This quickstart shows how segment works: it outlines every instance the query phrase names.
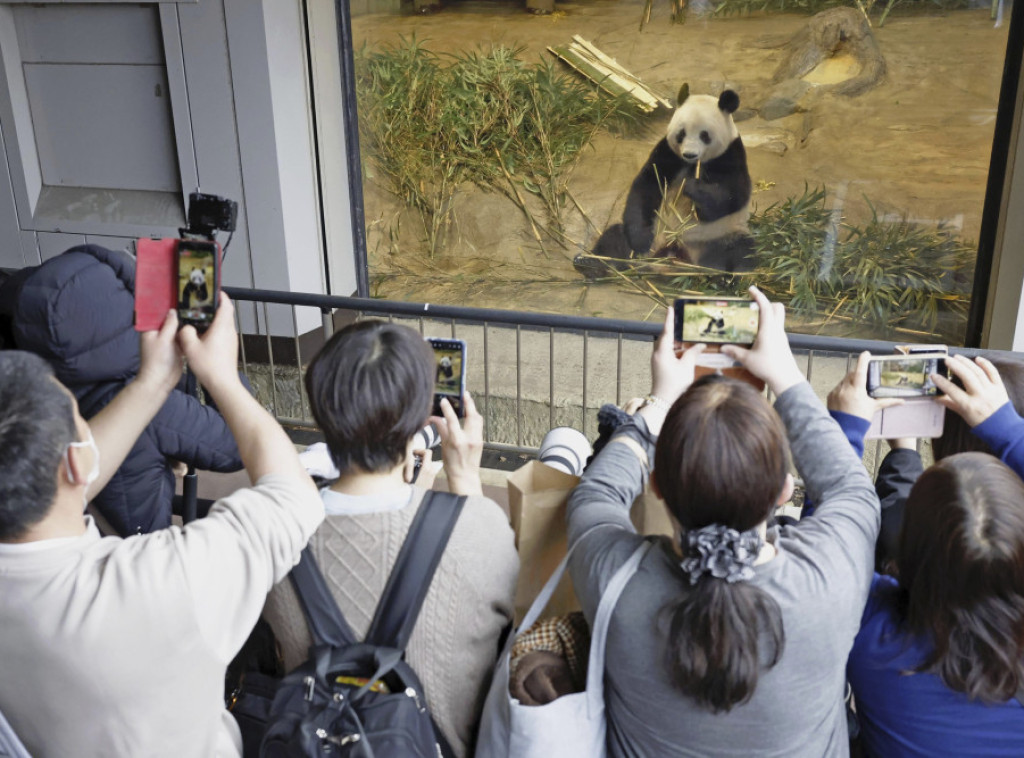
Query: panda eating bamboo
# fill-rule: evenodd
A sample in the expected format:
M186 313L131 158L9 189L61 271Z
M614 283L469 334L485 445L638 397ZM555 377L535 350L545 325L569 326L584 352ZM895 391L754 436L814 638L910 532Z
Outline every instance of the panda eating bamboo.
M743 143L732 117L739 105L739 95L727 88L718 98L708 95L689 95L688 86L684 84L664 138L659 141L631 185L623 215L623 223L614 225L604 232L594 248L594 255L617 258L649 255L655 239L655 225L658 211L666 194L682 180L682 195L691 202L698 224L682 232L682 250L675 251L679 257L702 266L731 272L752 270L754 263L754 242L748 227L752 186Z

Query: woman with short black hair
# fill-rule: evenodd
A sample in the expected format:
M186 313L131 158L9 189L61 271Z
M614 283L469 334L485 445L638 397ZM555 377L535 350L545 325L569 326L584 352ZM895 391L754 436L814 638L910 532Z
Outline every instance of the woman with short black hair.
M460 423L447 399L441 401L444 417L430 417L434 392L435 363L432 350L422 336L407 326L366 319L337 332L312 361L306 372L306 385L312 411L340 476L321 491L327 516L308 543L333 595L355 634L362 640L426 491L411 482L416 439L429 419L439 430L449 491L469 496L450 536L406 648L407 659L422 681L430 711L457 757L469 755L501 638L511 621L519 563L511 528L502 507L483 495L480 475L483 421L467 391L463 401L467 417ZM274 587L264 612L280 643L287 671L302 663L308 655L310 636L293 588L286 580Z
M784 309L750 288L759 308L759 331L752 349L729 345L722 350L766 383L776 397L774 409L750 385L723 377L693 382L700 344L677 356L673 346L671 309L652 359L652 393L637 414L620 428L588 468L568 505L569 540L579 542L570 564L574 587L591 621L608 580L644 539L632 528L628 510L648 479L662 496L678 528L677 536L650 550L619 600L610 622L605 664L605 698L609 756L845 756L848 752L844 663L855 636L869 586L879 519L878 501L866 471L798 368L784 331ZM786 439L808 492L819 504L815 517L806 524L769 530L766 525L775 508L793 494Z

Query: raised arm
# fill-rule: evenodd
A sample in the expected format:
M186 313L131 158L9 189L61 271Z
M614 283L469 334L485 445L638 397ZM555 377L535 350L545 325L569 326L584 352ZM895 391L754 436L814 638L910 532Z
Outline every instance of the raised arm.
M629 514L633 502L641 493L649 478L656 440L669 409L675 401L693 382L696 359L704 349L704 345L693 346L678 357L675 353L673 337L675 311L670 307L667 311L662 333L656 343L651 359L652 389L644 404L631 419L619 427L585 472L581 481L570 498L568 507L569 539L571 543L589 528L604 523L632 530Z
M251 481L255 482L267 475L275 474L293 477L316 494L316 489L299 459L293 444L282 428L245 388L237 373L237 347L238 341L233 322L234 307L226 294L222 293L216 317L208 330L200 337L192 326L185 326L178 335L179 343L193 372L214 399L237 443L240 454Z
M738 346L723 346L723 351L740 361L752 373L764 380L777 396L775 407L786 426L795 463L803 479L809 497L818 504L814 518L793 531L801 535L809 551L813 551L818 562L836 565L843 563L855 572L866 590L871 574L875 542L879 527L879 502L868 474L837 423L831 418L797 366L784 330L784 307L770 302L753 286L750 292L759 305L759 332L754 344L749 350Z
M247 392L237 374L237 342L231 301L223 294L212 326L200 337L190 325L180 331L178 340L193 371L214 398L238 444L241 457L255 487L239 491L217 502L208 516L190 523L183 530L169 530L149 536L172 541L192 596L197 624L209 645L225 663L238 651L259 615L269 589L292 569L312 533L323 519L323 506L317 489L304 468L290 439L265 409Z
M1008 465L1024 479L1024 422L1009 401L1008 394L996 367L984 357L979 357L973 362L963 356L951 355L947 360L948 369L962 381L962 388L946 378L937 374L932 377L936 384L945 394L938 401L962 417L971 428L973 433L986 444Z
M141 333L140 338L140 369L134 380L127 384L112 401L90 420L89 425L100 454L100 471L91 491L99 493L119 468L141 434L163 406L171 391L180 379L182 371L182 357L175 341L178 322L176 311L170 309L160 330Z

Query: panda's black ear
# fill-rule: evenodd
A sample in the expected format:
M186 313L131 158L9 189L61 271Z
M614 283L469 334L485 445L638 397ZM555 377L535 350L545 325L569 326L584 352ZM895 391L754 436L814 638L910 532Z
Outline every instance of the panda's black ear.
M689 97L689 87L688 83L684 83L681 87L678 93L677 98L677 107L681 106Z
M721 94L718 101L718 105L719 109L727 113L733 113L738 109L739 103L739 97L736 92L730 89L726 89Z

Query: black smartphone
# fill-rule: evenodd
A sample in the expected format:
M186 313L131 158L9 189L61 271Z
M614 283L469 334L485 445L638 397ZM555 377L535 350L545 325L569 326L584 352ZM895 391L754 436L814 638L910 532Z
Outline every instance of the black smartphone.
M945 355L935 354L926 356L874 356L869 360L867 376L867 393L871 398L895 398L932 397L943 394L930 378L933 373L948 378Z
M218 245L211 241L183 239L177 241L175 270L177 284L176 289L178 318L181 325L190 324L200 331L205 330L211 323L215 315L219 297L220 281L220 258Z
M441 416L441 400L446 397L459 418L466 416L463 401L465 391L466 343L460 339L427 338L435 356L435 390L432 415Z
M675 342L686 344L704 343L709 345L723 344L752 345L756 338L758 327L758 304L749 298L680 298L675 301Z

